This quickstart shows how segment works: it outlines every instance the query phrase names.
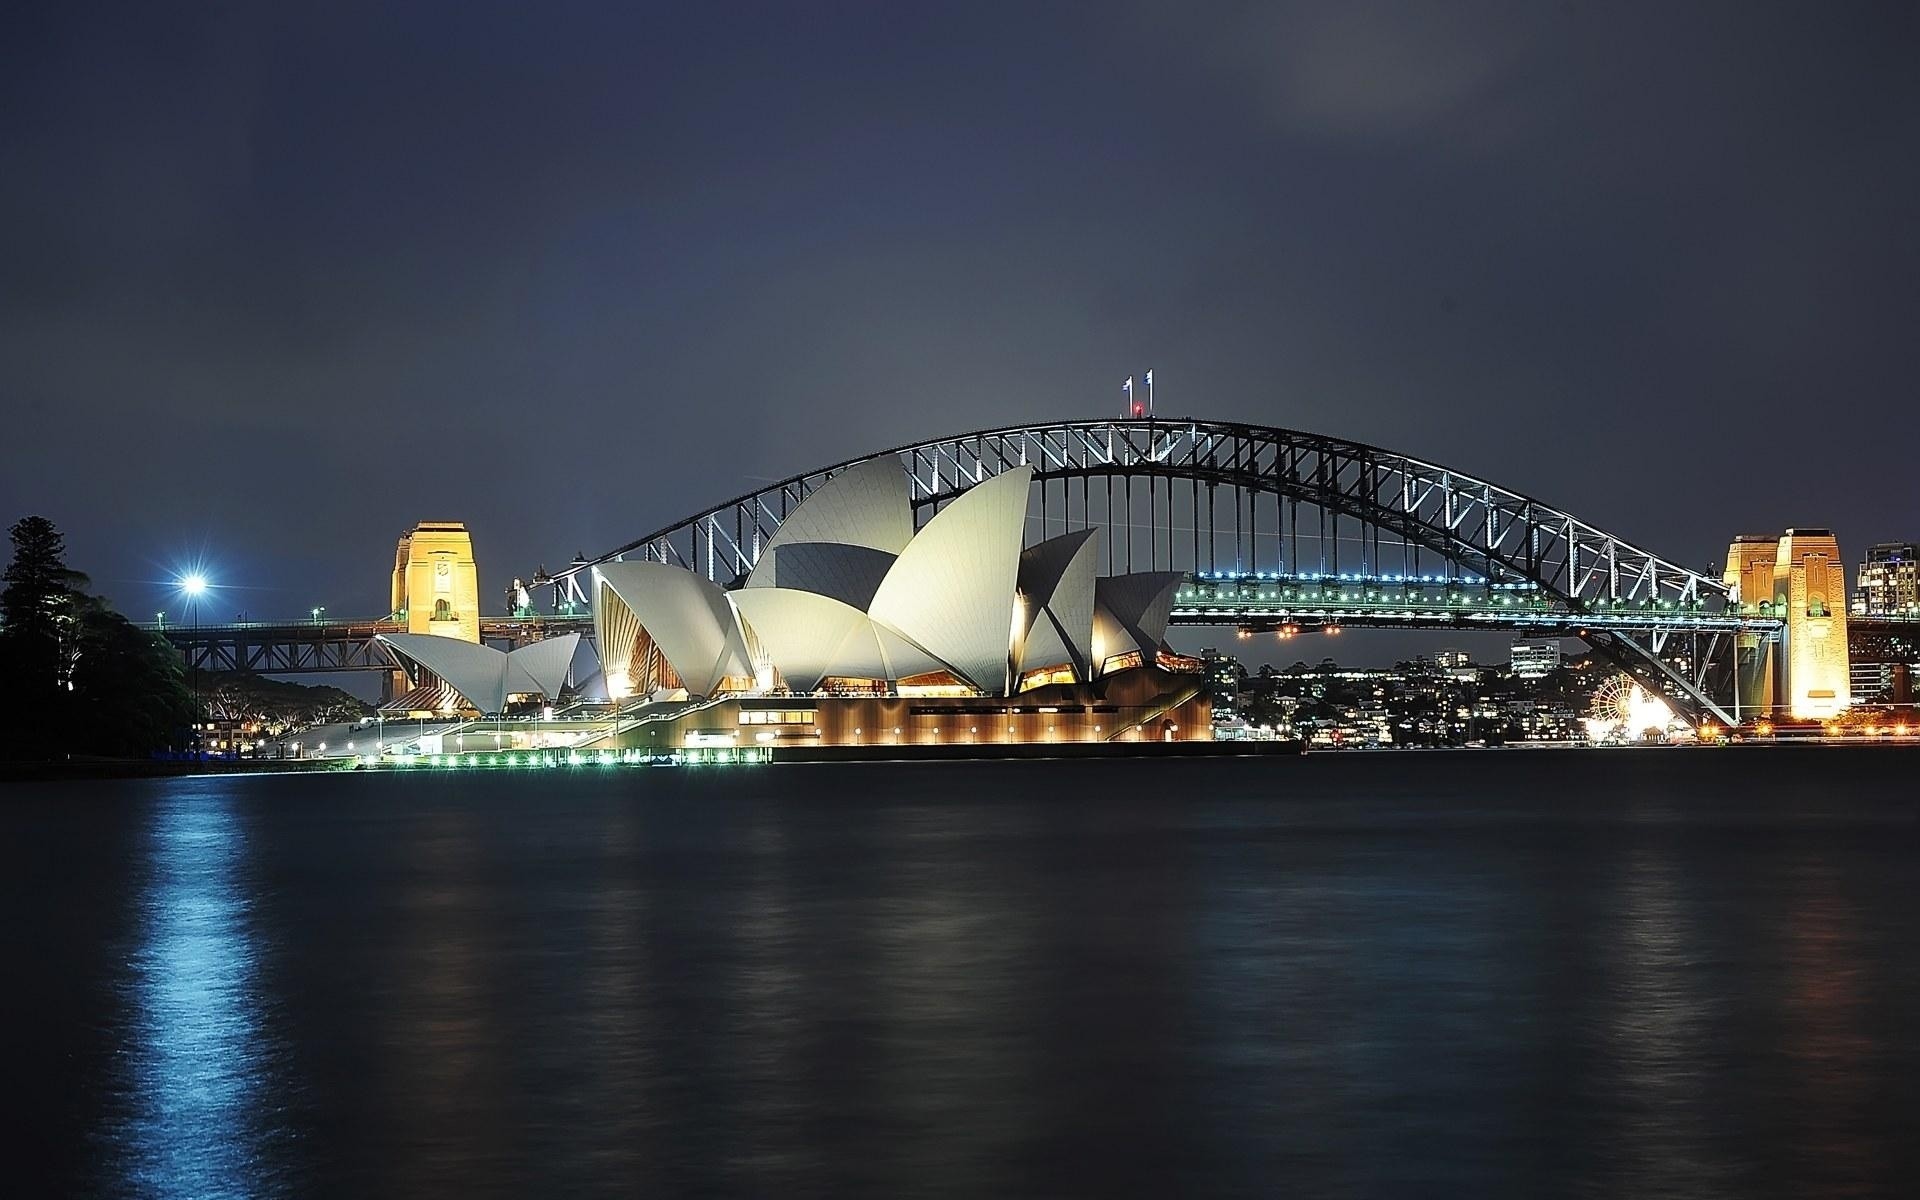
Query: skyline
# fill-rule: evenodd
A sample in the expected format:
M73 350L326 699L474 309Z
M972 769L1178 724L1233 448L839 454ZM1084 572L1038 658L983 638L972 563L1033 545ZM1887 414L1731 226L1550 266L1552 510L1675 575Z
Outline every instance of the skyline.
M538 565L599 552L771 479L901 442L1019 421L1119 415L1122 379L1154 368L1161 414L1252 421L1351 437L1498 480L1683 563L1716 564L1733 534L1831 526L1852 569L1869 543L1915 537L1912 484L1866 452L1920 434L1911 399L1920 170L1903 150L1920 130L1920 96L1901 59L1917 18L1893 7L1801 14L1703 6L1669 12L1247 8L1200 31L1147 4L1109 20L1081 10L624 13L565 8L539 20L442 8L301 15L43 12L3 49L9 134L0 145L0 388L20 429L0 450L0 503L53 518L100 592L137 618L167 606L176 573L204 565L217 592L204 611L368 613L379 607L391 539L421 519L461 519L474 531L485 596Z

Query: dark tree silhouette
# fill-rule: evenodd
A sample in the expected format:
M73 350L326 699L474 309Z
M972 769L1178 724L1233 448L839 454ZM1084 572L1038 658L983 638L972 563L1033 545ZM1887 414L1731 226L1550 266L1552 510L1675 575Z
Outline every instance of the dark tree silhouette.
M10 531L14 550L0 598L0 680L0 756L17 759L55 758L73 754L127 756L189 746L196 706L183 680L179 659L163 639L139 629L88 592L86 577L66 567L63 537L49 520L34 515L16 522Z
M199 709L188 687L180 658L161 638L139 628L93 597L82 597L78 607L77 648L68 703L69 723L84 739L84 745L70 745L71 752L121 756L147 755L157 750L189 745L189 728Z
M86 581L64 564L64 538L47 518L31 515L16 522L10 532L15 553L4 574L4 591L0 593L0 620L4 620L9 688L45 704L49 695L65 686L71 653L73 597Z

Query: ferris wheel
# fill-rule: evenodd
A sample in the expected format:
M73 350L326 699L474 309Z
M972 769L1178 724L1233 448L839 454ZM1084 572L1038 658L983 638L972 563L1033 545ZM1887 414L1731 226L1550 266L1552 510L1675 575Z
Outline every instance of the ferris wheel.
M1673 710L1664 699L1652 693L1627 673L1620 673L1602 683L1592 697L1590 726L1611 736L1636 739L1649 729L1669 731L1676 721Z

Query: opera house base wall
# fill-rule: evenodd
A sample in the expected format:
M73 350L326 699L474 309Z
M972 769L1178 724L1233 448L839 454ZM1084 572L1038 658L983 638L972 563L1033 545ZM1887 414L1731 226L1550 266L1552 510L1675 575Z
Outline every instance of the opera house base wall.
M1095 753L1138 746L1212 743L1211 708L1202 677L1145 667L1119 672L1090 684L1047 685L1012 697L931 697L806 695L725 699L669 719L647 722L622 732L613 744L620 749L667 751L692 747L768 747L785 761L813 757L815 751L922 752L929 757L987 756L993 747L1084 747ZM838 753L819 757L859 757L867 755Z
M1009 743L963 746L849 746L787 747L772 752L774 763L937 762L976 762L996 760L1221 758L1226 757L1296 757L1304 752L1299 741L1206 740L1183 742L1101 742L1017 744Z

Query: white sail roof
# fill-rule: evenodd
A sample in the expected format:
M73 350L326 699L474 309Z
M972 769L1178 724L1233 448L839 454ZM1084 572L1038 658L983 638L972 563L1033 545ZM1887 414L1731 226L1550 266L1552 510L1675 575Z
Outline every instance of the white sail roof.
M725 590L688 570L661 562L609 562L595 569L600 584L633 614L691 693L710 696L724 677L750 675L744 646ZM607 603L600 588L595 588L596 607ZM617 652L603 648L603 654Z
M827 675L845 675L866 678L888 678L887 670L871 620L861 610L828 596L786 588L759 587L739 589L728 594L731 602L789 688L798 691L813 691Z
M579 633L570 633L517 647L507 653L506 694L536 693L550 700L558 698L565 683L580 641Z
M431 634L392 633L380 635L380 640L440 678L477 710L488 715L504 710L507 691L507 653L488 646Z
M1092 676L1090 665L1097 552L1096 529L1088 528L1056 537L1027 548L1021 555L1018 588L1022 599L1025 628L1019 630L1016 658L1020 672L1069 663L1083 682Z
M1175 591L1185 577L1179 572L1142 572L1097 579L1095 586L1095 608L1092 645L1092 664L1096 674L1108 658L1136 650L1150 656L1164 641Z
M889 681L952 668L909 639L857 609L826 596L787 589L760 588L729 593L742 619L790 689L811 691L829 676Z
M952 668L904 635L881 622L873 621L875 635L888 668L887 678L896 680L939 671L952 671Z
M578 633L550 638L507 652L485 645L437 635L397 633L380 635L380 640L437 676L477 711L491 715L503 711L509 695L537 694L551 700L559 697L580 639Z
M1013 607L1033 467L1021 466L988 478L959 496L925 525L900 554L875 593L869 609L873 618L917 643L978 689L991 694L1004 692L1013 630Z
M823 482L788 515L762 550L746 587L780 587L816 592L864 609L896 557L914 538L913 517L904 473L896 456L886 455L850 466Z

